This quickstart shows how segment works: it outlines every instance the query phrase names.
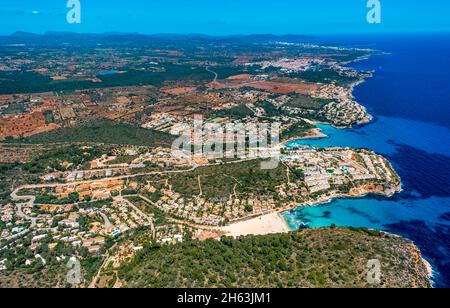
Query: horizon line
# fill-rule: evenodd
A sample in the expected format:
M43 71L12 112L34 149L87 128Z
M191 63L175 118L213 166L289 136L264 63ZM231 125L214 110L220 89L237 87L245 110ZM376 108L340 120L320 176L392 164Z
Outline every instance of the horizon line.
M406 31L367 32L345 32L347 31L327 33L326 32L308 33L285 33L265 32L243 33L214 34L210 34L193 32L152 32L152 33L119 31L91 32L66 31L48 30L41 32L34 32L19 30L7 33L0 33L0 36L13 36L14 34L21 33L36 35L58 34L101 35L115 34L122 35L141 35L145 36L166 35L192 36L219 37L251 36L254 35L270 35L282 37L283 36L303 36L307 37L324 36L353 35L379 35L402 34L408 35L417 34L450 34L450 29L441 30L428 30Z

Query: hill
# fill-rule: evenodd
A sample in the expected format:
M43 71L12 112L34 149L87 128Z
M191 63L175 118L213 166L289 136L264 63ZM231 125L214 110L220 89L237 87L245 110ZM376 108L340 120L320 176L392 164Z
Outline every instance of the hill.
M347 229L330 228L326 229L305 230L288 234L243 237L239 239L224 238L219 241L209 240L202 242L193 241L171 246L147 246L136 255L132 262L120 269L119 276L124 287L242 287L246 288L279 287L430 287L428 273L417 248L410 242L399 237L379 232L360 229ZM367 262L375 258L381 262L381 284L369 284L367 278L368 269Z

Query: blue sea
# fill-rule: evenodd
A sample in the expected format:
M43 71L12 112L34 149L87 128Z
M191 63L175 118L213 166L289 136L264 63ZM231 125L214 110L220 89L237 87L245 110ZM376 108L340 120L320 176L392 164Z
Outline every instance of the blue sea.
M434 287L450 287L450 58L450 34L412 34L408 35L397 35L339 38L335 37L327 38L325 42L349 46L373 48L389 53L351 64L355 68L361 70L375 70L375 76L356 88L354 94L356 98L376 119L370 124L345 130L336 129L327 125L318 125L330 138L289 142L288 146L303 145L325 147L334 146L368 148L388 158L402 178L404 192L390 198L371 196L360 199L343 199L312 208L299 208L283 214L291 229L307 226L311 228L324 227L334 225L341 226L364 227L383 230L403 236L412 240L419 246L424 256L434 267Z

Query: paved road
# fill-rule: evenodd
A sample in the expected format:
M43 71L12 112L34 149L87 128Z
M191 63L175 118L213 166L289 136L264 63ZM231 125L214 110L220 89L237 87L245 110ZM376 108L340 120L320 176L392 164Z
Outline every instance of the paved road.
M99 212L100 216L103 218L104 222L104 227L107 228L111 227L114 225L110 222L109 218L104 214L105 213Z
M107 252L105 259L94 277L88 287L89 288L96 288L96 286L97 282L100 277L101 272L103 268L107 266L110 260L110 256L111 257L109 252ZM113 251L116 246L117 248L117 243L111 247L109 251Z
M4 238L4 240L9 241L17 239L24 236L30 232L31 230L32 229L27 229L21 232L8 237Z
M193 171L199 167L196 165L189 169L181 170L177 170L158 172L139 173L130 175L126 175L113 177L107 177L99 179L93 180L76 181L72 182L64 183L52 183L40 184L24 185L17 188L14 191L11 195L12 198L14 198L13 195L23 199L17 199L20 200L27 200L33 196L17 196L17 193L21 190L26 189L45 188L62 187L66 187L72 185L89 184L100 183L106 180L124 180L142 176L172 174L182 173L189 172ZM15 199L12 200L16 201Z
M126 203L132 208L139 214L143 217L145 217L148 222L150 227L151 227L152 233L152 238L155 239L156 237L156 229L153 222L153 219L146 214L144 213L131 202L127 199L121 196L119 197L115 197L115 200L122 201Z
M16 212L18 216L19 217L32 222L31 227L34 227L36 224L37 218L31 217L25 214L22 209L24 207L28 207L32 208L35 203L36 197L31 195L25 196L21 196L17 195L17 194L19 190L16 190L11 193L11 196L12 200L17 202L20 201L26 201L26 202L18 204L16 204Z
M16 204L16 213L18 217L27 220L31 222L31 227L18 233L5 238L3 239L8 241L17 239L24 236L30 232L32 227L33 228L36 224L37 220L37 218L31 217L27 215L23 212L23 207L33 207L36 197L34 196L21 196L17 195L17 194L19 190L16 190L11 193L11 199L16 202L25 201L24 203Z
M218 74L214 71L213 71L208 67L206 67L206 70L211 73L215 75L214 76L213 82L217 82L218 76Z
M18 192L24 189L49 188L60 187L65 187L73 185L90 184L100 183L109 180L124 180L131 179L136 177L156 175L172 174L176 174L192 172L201 167L219 166L225 164L235 164L247 161L256 160L253 158L251 159L245 159L223 163L216 163L212 164L200 165L195 164L192 168L180 170L162 171L161 172L157 171L144 173L139 173L130 175L126 175L113 177L108 177L92 180L77 181L65 183L53 183L39 184L25 185L18 187L12 192L11 196L14 201L28 200L34 197L33 202L35 201L35 196L17 196ZM15 198L21 198L16 200Z
M224 163L218 163L203 165L194 164L192 168L183 170L176 170L160 172L152 172L135 174L91 180L79 181L67 183L52 183L28 185L24 185L16 188L10 195L12 200L17 202L24 201L24 203L16 204L17 215L22 218L31 221L31 228L23 231L20 233L10 237L6 240L18 238L29 232L36 224L38 218L31 217L25 214L22 209L24 207L31 207L35 204L36 196L28 195L21 196L17 194L24 189L47 188L64 187L74 185L100 183L106 180L124 180L142 176L185 173L194 171L200 167L217 166L225 164L236 164L241 162L255 160L253 159L245 159ZM150 218L153 236L156 234L155 228L151 219ZM144 200L152 204L154 203L142 196L139 196ZM141 214L142 212L133 205ZM204 229L210 229L206 227L203 226ZM185 221L180 223L186 223Z

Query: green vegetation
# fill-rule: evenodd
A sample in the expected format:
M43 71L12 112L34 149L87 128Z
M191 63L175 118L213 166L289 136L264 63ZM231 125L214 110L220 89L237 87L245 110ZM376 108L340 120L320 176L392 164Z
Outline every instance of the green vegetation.
M2 109L2 113L6 115L13 114L20 114L25 112L26 111L25 107L23 103L12 103L14 104L9 104L8 107L3 110Z
M143 212L147 214L153 214L154 216L154 224L158 226L159 225L165 225L167 222L165 214L160 210L156 207L150 204L141 198L132 196L133 197L127 197L127 199L131 202Z
M0 287L26 287L30 288L37 287L41 288L46 287L66 287L66 275L69 269L65 267L66 262L61 262L56 259L62 255L69 256L74 254L73 247L69 244L59 243L54 250L48 249L48 244L52 242L50 235L42 241L42 245L33 251L30 247L31 245L31 235L23 239L23 245L18 248L6 248L0 252L0 259L8 259L7 270L0 272ZM36 254L40 255L47 261L44 267L41 261L34 258ZM29 267L24 264L26 260L33 261Z
M54 170L61 171L71 170L100 156L104 153L104 150L97 147L88 148L77 146L69 146L67 147L57 148L53 150L49 151L42 155L37 156L21 166L23 170L32 173L41 173L45 171L49 168Z
M191 80L196 81L206 81L211 79L211 73L207 72L203 67L193 67L190 65L177 65L169 63L164 63L165 72L155 72L151 70L136 70L126 67L120 69L127 73L96 76L103 81L98 83L83 79L71 79L59 81L53 81L50 77L31 72L22 71L18 72L0 72L0 94L29 93L68 91L82 89L103 88L121 86L146 85L160 85L167 81Z
M431 287L423 263L416 268L411 264L417 264L416 250L412 248L411 243L401 238L381 233L374 233L366 230L329 228L330 229L306 230L289 234L261 236L251 236L238 239L224 238L220 241L208 240L203 242L191 241L171 246L159 246L148 244L135 257L130 263L119 270L119 276L125 287L242 287L246 288L275 287L378 287L367 282L367 261L373 259L379 260L383 267L381 287Z
M123 154L119 155L113 160L108 161L107 163L108 165L123 164L131 164L135 159L139 157L138 155L121 155Z
M54 115L52 111L49 110L44 112L45 120L46 124L55 123L55 120Z
M288 104L287 102L286 106L295 108L314 109L318 110L325 106L326 105L332 102L334 100L324 99L314 98L310 96L301 94L294 94L293 96L292 94L292 99Z
M34 184L41 183L41 181L38 174L34 174L26 171L21 168L22 166L19 162L8 164L0 163L0 206L11 202L10 195L13 187L16 187L27 184Z
M38 195L37 194L35 203L38 204L53 204L60 205L73 204L78 202L79 200L79 194L75 192L76 193L71 193L67 199L58 199L55 195L51 195L45 194Z
M254 114L246 105L242 104L241 105L225 110L221 110L214 113L215 118L216 117L228 117L232 119L236 119L237 120L245 118L249 116L254 116Z
M66 277L68 270L63 263L57 264L53 264L43 267L39 262L34 262L30 268L24 268L13 270L15 271L0 272L0 288L52 288L57 287L62 288L67 287L66 282Z
M168 134L151 130L144 129L133 125L118 123L104 119L100 119L95 121L75 127L60 128L54 131L35 135L28 138L13 140L9 140L9 142L33 144L73 143L93 143L114 144L137 145L154 147L159 146L170 146L175 137Z
M286 115L285 114L280 108L278 108L271 103L267 101L258 101L255 105L257 107L259 107L263 108L266 113L266 116L269 118L274 117Z
M235 192L239 195L249 195L251 194L261 196L265 195L278 196L276 187L287 182L286 168L280 164L276 169L266 170L261 169L261 161L255 159L254 161L242 162L215 166L201 167L192 172L176 174L169 180L175 191L186 197L196 196L200 194L200 190L198 182L199 176L202 187L203 197L208 199L227 198Z
M67 283L66 276L69 270L66 266L68 259L60 261L56 258L63 256L76 256L80 259L82 272L82 277L85 285L90 282L104 260L97 255L88 254L85 248L76 249L69 243L58 243L54 249L50 249L47 245L53 242L50 236L45 238L40 246L35 250L31 250L31 236L23 239L24 245L17 248L6 248L0 251L0 260L7 259L7 270L0 272L0 288L56 288L68 288L73 287ZM106 243L99 253L99 256L112 247L114 243L113 240L107 238ZM45 267L39 260L34 257L37 253L42 256L46 262ZM26 259L32 262L30 266L25 265Z
M301 120L282 132L281 137L282 140L287 140L296 137L303 137L307 135L310 131L310 130L315 128L315 126L306 122L306 121Z
M322 68L318 69L312 69L295 73L290 75L290 77L299 78L304 80L308 82L329 84L327 83L335 82L337 86L346 87L359 80L359 77L354 77L346 76L331 68Z
M51 82L51 78L47 76L43 76L39 74L30 72L22 71L17 72L0 72L0 93L3 94L24 93L31 92L40 92L34 90L45 90L44 86Z
M14 169L15 168L16 168L18 164L8 164L0 163L0 205L1 203L5 203L9 200L10 190L10 186L7 180L11 180L12 173Z
M78 207L81 208L86 208L84 209L90 208L99 209L99 208L111 206L113 201L112 199L105 199L107 200L102 200L87 202L83 202L78 204Z
M225 79L232 76L236 75L245 74L250 74L255 73L257 72L250 67L238 66L230 66L224 65L226 66L215 66L210 69L218 74L218 79ZM224 59L225 61L229 61L229 59ZM216 59L213 60L216 61Z

